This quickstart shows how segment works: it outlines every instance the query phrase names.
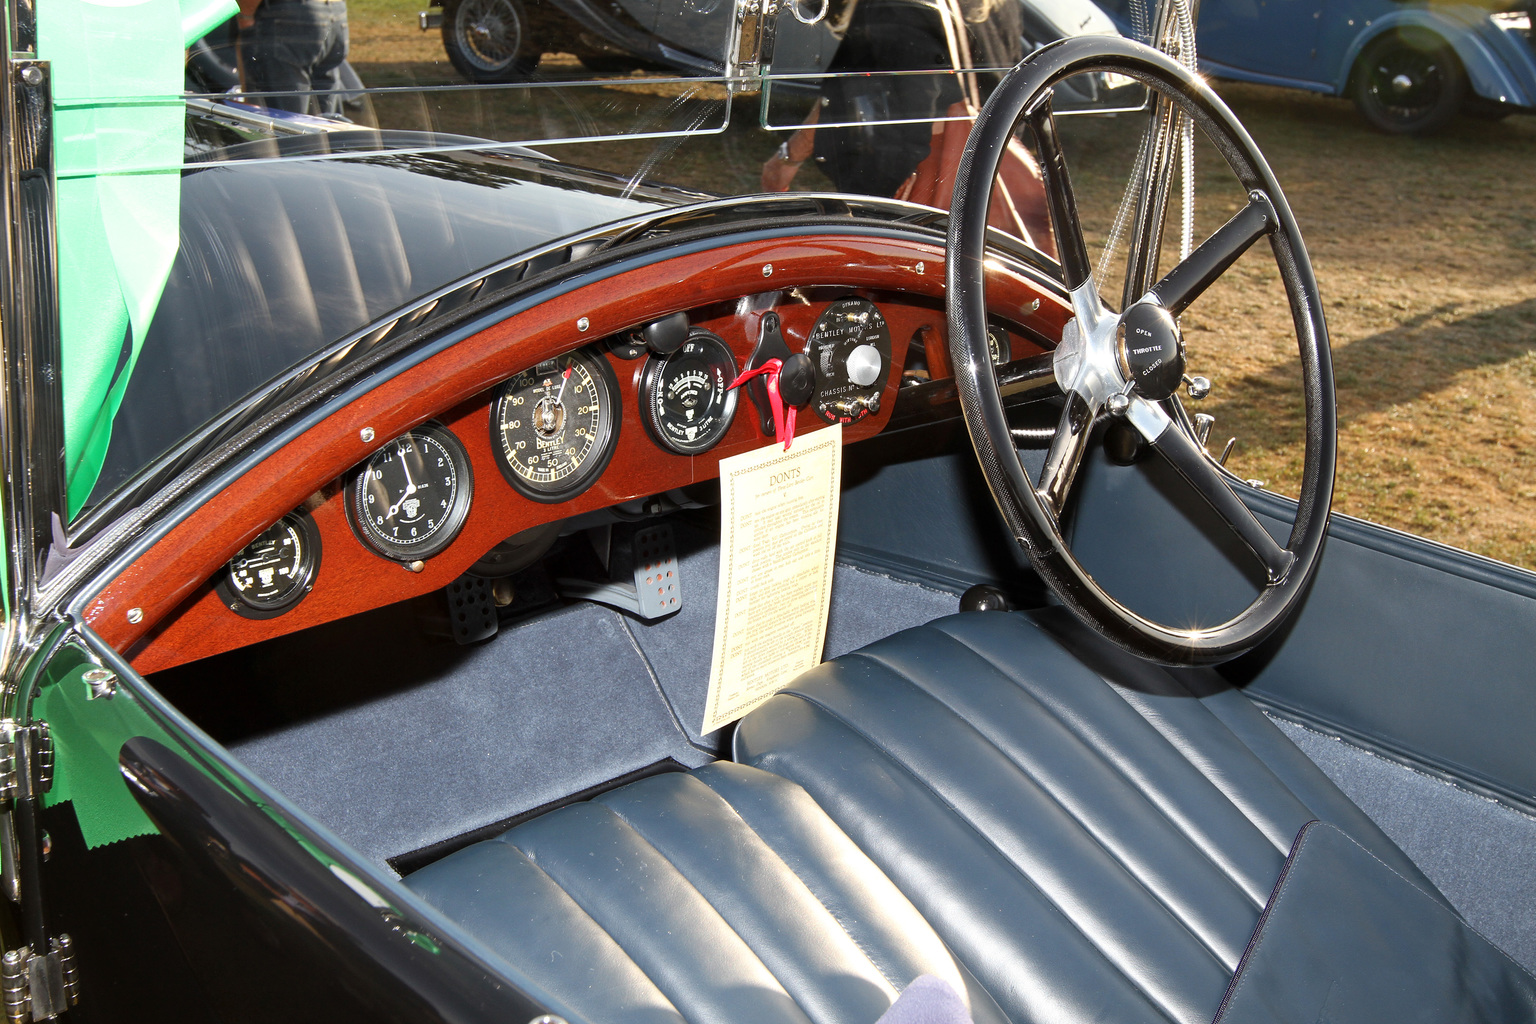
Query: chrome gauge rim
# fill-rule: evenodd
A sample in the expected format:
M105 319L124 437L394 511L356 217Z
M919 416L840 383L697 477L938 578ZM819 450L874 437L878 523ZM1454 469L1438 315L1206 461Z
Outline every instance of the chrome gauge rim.
M353 530L370 549L389 559L408 563L428 558L448 547L466 521L474 488L469 457L460 440L440 424L428 423L397 437L376 451L349 481L347 508Z
M606 358L590 350L581 350L541 363L504 382L491 409L490 432L499 470L515 490L536 501L552 503L567 501L591 487L611 459L618 438L620 421L617 380Z

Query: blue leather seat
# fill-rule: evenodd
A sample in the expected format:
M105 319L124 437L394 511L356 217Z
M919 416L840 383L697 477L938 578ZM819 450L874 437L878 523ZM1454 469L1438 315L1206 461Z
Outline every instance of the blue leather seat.
M735 736L735 761L648 779L541 817L414 873L406 882L490 945L540 998L572 1020L873 1022L913 976L938 973L967 995L975 1021L1208 1022L1216 1012L1301 828L1316 819L1336 826L1414 884L1441 898L1405 856L1243 696L1204 672L1169 673L1108 648L1065 617L990 612L955 616L899 634L817 668L742 721Z

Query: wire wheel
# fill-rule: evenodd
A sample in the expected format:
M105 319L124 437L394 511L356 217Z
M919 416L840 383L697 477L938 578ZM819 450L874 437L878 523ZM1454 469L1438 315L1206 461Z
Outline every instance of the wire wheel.
M445 51L455 68L465 77L473 82L494 83L524 80L537 68L540 55L531 38L527 17L519 0L445 0L442 27Z
M1356 64L1353 99L1361 114L1378 129L1393 134L1414 134L1435 131L1446 124L1459 112L1465 92L1465 74L1451 47L1441 38L1423 30L1390 31L1368 43Z

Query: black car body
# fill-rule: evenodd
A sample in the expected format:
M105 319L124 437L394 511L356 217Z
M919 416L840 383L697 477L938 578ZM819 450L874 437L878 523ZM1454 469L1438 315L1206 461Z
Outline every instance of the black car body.
M1373 913L1334 900L1344 946L1379 920L1433 921L1342 957L1334 977L1296 967L1297 1000L1368 982L1417 996L1457 948L1470 966L1439 996L1527 1014L1530 976L1466 929L1470 916L1530 966L1530 914L1501 919L1489 909L1529 891L1530 877L1492 861L1437 868L1464 823L1499 814L1497 836L1519 851L1536 799L1529 635L1536 585L1531 573L1327 511L1334 439L1326 330L1296 226L1272 177L1211 92L1170 60L1122 40L1075 40L1041 51L994 94L958 173L1009 150L1010 102L1044 95L1058 73L1126 74L1182 95L1203 129L1224 138L1252 194L1214 241L1162 276L1144 258L1125 316L1099 304L1047 108L1030 106L1063 258L987 228L987 209L961 188L953 213L886 198L819 193L725 196L653 183L650 175L589 169L554 141L733 140L659 83L464 92L502 136L320 123L179 93L179 81L81 94L47 37L6 79L5 504L8 550L3 781L4 991L10 1020L316 1020L875 1019L917 972L957 986L976 1019L1200 1018L1232 1003L1249 931L1270 921L1307 836L1334 835ZM719 565L719 462L776 443L766 390L739 397L705 448L654 410L667 359L688 343L722 346L734 367L809 357L798 444L841 430L846 442L828 657L738 726L701 731ZM1179 411L1184 350L1173 318L1249 245L1274 236L1302 336L1309 454L1299 502L1227 474ZM1403 795L1434 835L1380 832L1259 708L1326 765L1332 749L1374 759L1362 779ZM644 816L669 864L702 863L693 891L580 831L592 814ZM518 461L519 409L542 408L541 438L607 402L607 420L551 475ZM535 899L471 859L507 854L512 829L550 876L594 864L591 887ZM113 112L170 110L174 149L105 153ZM748 796L668 846L669 829L702 805L666 802L701 785ZM133 197L144 244L123 261L113 189ZM857 356L828 340L843 321L886 329ZM440 522L409 504L434 486L422 469L448 474ZM801 742L832 765L817 783L786 768ZM154 258L164 267L148 316L133 273ZM658 571L681 586L682 606L641 600ZM77 202L100 214L106 250L87 247ZM693 83L720 105L741 94L734 79ZM100 117L91 164L69 126ZM1019 445L1023 492L995 458ZM644 108L621 130L601 118L627 104ZM404 490L370 490L405 466ZM39 45L15 22L12 52ZM865 747L910 744L888 763ZM1209 823L1240 823L1234 847Z

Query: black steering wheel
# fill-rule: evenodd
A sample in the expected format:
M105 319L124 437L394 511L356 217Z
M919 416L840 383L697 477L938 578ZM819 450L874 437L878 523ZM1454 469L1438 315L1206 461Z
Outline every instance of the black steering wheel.
M976 120L958 170L947 243L947 312L950 355L969 435L995 501L1036 570L1062 602L1104 637L1135 654L1163 664L1214 664L1250 650L1278 627L1301 597L1318 563L1331 501L1337 449L1334 384L1324 316L1313 271L1290 209L1257 145L1209 86L1162 53L1128 39L1077 36L1046 46L1008 74ZM1122 313L1107 309L1100 300L1051 108L1051 87L1064 79L1088 72L1110 72L1135 78L1191 117L1226 160L1250 197L1247 205ZM1286 545L1279 545L1229 486L1227 475L1190 434L1174 393L1184 378L1184 344L1176 318L1254 243L1268 236L1291 309L1301 362L1305 409L1305 456L1297 515ZM1063 536L1059 517L1099 416L1121 416L1212 507L1261 564L1266 582L1253 602L1227 622L1206 628L1178 628L1148 620L1104 591L1074 556ZM1057 383L1067 398L1038 483L1030 479L1014 445L988 351L984 258L990 189L1010 137L1026 122L1035 136L1065 285L1075 313L1053 358Z

